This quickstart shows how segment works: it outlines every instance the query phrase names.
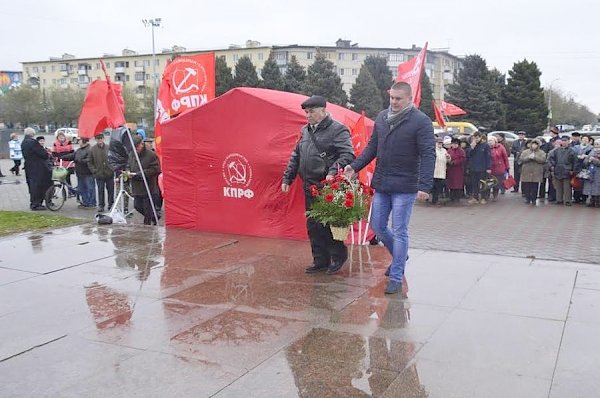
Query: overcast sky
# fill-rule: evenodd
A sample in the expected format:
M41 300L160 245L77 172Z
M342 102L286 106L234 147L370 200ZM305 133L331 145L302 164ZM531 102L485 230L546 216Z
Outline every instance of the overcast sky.
M104 53L119 54L124 47L143 53L150 53L152 48L151 30L142 24L144 18L162 18L162 25L154 30L157 50L178 45L194 50L225 48L230 44L244 44L248 38L266 45L333 45L338 38L347 39L362 46L407 48L414 44L421 46L428 40L430 49L447 49L454 55L480 54L487 61L488 67L495 67L505 73L517 62L525 59L536 62L542 72L541 81L543 86L552 85L596 113L600 113L600 51L597 44L600 36L600 2L596 0L521 0L485 1L470 0L360 1L354 0L338 1L232 0L226 1L158 0L104 0L100 1L46 0L1 0L1 20L2 53L0 59L0 70L22 70L20 62L46 60L50 57L69 53L81 57L99 57Z

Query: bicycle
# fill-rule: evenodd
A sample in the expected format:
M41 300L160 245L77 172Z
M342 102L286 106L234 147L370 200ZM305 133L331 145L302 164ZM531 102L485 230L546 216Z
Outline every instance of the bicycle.
M77 202L80 202L79 191L68 182L67 177L69 172L68 168L74 165L72 161L68 162L64 167L62 158L58 163L52 167L52 185L47 190L45 195L46 205L47 208L52 211L57 211L61 209L68 197L76 197Z

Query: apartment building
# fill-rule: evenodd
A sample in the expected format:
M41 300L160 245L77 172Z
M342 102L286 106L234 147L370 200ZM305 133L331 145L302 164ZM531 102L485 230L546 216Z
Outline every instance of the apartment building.
M315 46L299 45L277 46L263 46L259 42L248 40L244 46L233 45L228 48L202 51L188 51L182 47L177 46L154 54L140 54L126 48L120 55L106 54L96 58L78 58L70 54L64 54L60 57L43 61L23 62L23 82L42 89L77 87L84 89L91 81L105 78L99 60L103 60L106 66L107 72L112 80L132 89L141 97L152 92L154 81L153 74L155 70L157 85L169 60L178 55L191 55L213 51L216 57L222 57L233 71L238 60L244 56L248 56L256 68L259 76L265 61L272 52L283 73L294 55L301 66L307 67L313 63L316 54L321 53L334 64L343 84L343 88L348 94L357 77L365 58L371 55L385 57L391 72L395 78L398 65L417 55L421 48L413 46L409 49L360 47L347 40L340 39L332 46ZM461 68L462 62L460 58L443 51L428 51L425 68L433 86L434 98L444 99L445 87L453 81L454 72Z

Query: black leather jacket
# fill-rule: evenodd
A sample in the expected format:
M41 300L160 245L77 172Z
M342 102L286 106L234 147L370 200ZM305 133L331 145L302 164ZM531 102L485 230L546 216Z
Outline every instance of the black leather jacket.
M342 124L334 120L329 115L318 124L313 136L322 151L327 152L325 157L320 156L321 151L314 144L309 135L309 125L305 125L301 131L301 138L293 151L283 176L283 183L290 185L298 174L302 177L305 191L311 184L317 184L328 175L336 175L338 168L343 168L355 159L351 138L348 128Z

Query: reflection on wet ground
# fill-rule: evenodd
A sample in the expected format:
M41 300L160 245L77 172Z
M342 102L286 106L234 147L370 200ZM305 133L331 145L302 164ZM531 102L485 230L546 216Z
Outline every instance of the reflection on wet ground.
M349 262L338 275L308 275L303 272L311 260L307 242L246 237L147 227L85 225L34 234L24 234L0 240L0 396L76 396L315 397L542 397L593 396L599 387L595 371L600 363L600 348L593 342L600 333L600 269L593 265L413 249L402 295L384 296L385 276L390 257L382 247L353 247Z

